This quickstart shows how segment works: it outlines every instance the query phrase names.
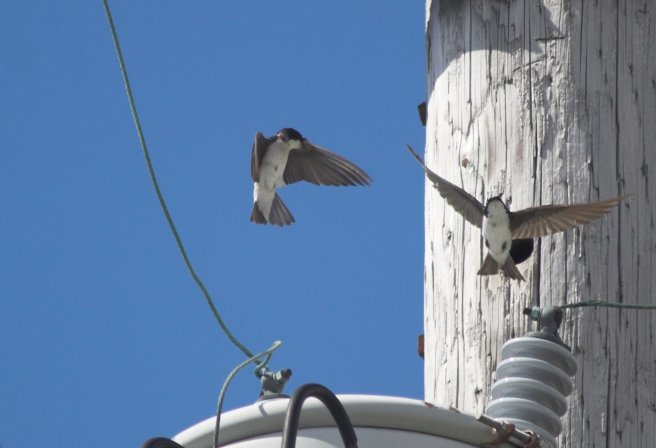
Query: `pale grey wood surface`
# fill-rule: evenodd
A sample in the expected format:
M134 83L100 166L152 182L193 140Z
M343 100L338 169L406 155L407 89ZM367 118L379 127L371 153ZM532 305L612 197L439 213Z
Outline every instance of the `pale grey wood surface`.
M502 192L513 210L542 204L596 201L623 194L633 194L613 212L587 226L536 241L536 253L518 268L528 281L519 284L500 277L480 277L476 275L485 254L481 232L456 214L430 185L426 186L425 312L425 400L474 412L483 410L503 341L523 334L531 327L521 312L526 305L557 305L591 299L656 305L656 1L562 1L428 0L426 25L428 118L425 161L432 170L482 200ZM560 440L561 446L656 447L656 312L584 308L567 312L562 335L578 359L579 368Z

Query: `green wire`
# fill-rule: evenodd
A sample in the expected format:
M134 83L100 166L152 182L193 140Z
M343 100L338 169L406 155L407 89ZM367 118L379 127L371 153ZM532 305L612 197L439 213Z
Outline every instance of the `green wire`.
M219 434L221 413L226 392L229 385L238 372L248 365L250 363L259 359L260 357L265 356L264 361L258 362L256 372L263 368L270 358L273 352L281 346L282 342L280 341L275 341L269 349L252 356L235 367L227 377L220 391L217 407L217 413L215 423L214 438L213 447L218 448L219 444Z
M656 305L649 305L627 304L616 303L600 301L601 300L588 300L590 301L585 301L563 305L557 306L554 308L563 309L571 308L588 307L605 307L614 308L637 309L656 310Z
M138 116L127 72L116 31L107 0L102 0L111 32L113 41L117 54L120 68L128 98L129 104L143 154L145 158L150 178L158 198L161 207L185 264L194 281L200 289L215 318L226 335L234 345L240 349L249 359L255 357L246 347L239 342L229 330L217 310L209 293L203 283L194 270L173 221L158 184L147 147L145 139Z

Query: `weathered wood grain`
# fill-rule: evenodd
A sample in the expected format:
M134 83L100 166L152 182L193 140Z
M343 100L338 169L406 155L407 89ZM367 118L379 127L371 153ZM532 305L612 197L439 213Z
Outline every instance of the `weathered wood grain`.
M533 257L518 267L527 281L521 284L498 277L478 277L476 273L485 254L480 232L457 215L428 183L426 187L425 313L425 400L470 411L483 411L502 342L511 337L524 334L530 326L521 313L523 306L562 304L590 299L656 305L656 2L641 0L572 0L562 1L428 0L426 25L428 110L426 162L434 171L482 200L502 192L513 210L541 204L595 201L623 194L633 194L609 215L582 228L538 240ZM583 308L567 312L562 334L580 363L560 440L561 446L653 447L656 439L656 312Z

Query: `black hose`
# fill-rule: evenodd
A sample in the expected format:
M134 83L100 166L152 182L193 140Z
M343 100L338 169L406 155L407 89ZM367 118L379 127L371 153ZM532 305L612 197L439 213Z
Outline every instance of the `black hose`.
M160 437L150 439L143 444L141 448L185 448L179 444L170 439Z
M307 398L314 397L318 399L327 407L336 423L344 444L346 448L358 448L357 439L353 426L343 406L337 397L328 389L322 385L310 383L303 385L296 389L291 398L288 407L285 420L282 438L281 448L295 448L301 410L303 403Z

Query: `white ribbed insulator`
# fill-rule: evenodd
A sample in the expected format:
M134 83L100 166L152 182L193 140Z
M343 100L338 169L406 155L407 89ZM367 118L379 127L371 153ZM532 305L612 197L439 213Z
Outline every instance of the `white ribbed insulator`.
M577 372L577 364L575 358L567 349L558 344L545 339L530 337L523 337L510 340L503 345L501 352L502 362L497 366L496 381L491 390L491 399L486 408L485 413L492 417L513 423L519 430L532 430L540 436L547 447L557 448L556 438L562 429L560 418L567 410L565 398L573 391L573 383L570 377Z

